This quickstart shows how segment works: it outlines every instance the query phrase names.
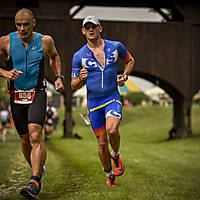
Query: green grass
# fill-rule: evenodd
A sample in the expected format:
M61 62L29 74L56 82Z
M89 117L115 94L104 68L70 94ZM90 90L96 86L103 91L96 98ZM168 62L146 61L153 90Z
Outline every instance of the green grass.
M46 165L47 171L43 181L44 185L44 189L40 194L40 199L75 200L83 199L90 200L125 200L189 200L200 200L200 106L193 106L192 111L192 126L194 137L168 141L168 132L172 124L171 120L172 112L172 107L148 106L150 107L142 107L124 108L123 113L123 119L120 126L121 142L121 146L120 150L125 167L125 174L121 177L117 177L116 180L118 187L114 188L107 187L105 183L106 179L97 153L97 141L90 127L87 127L79 116L79 112L85 112L81 109L77 108L73 108L73 117L76 123L74 129L74 133L78 133L83 139L61 139L62 131L63 109L59 110L60 122L58 129L54 134L52 140L47 141L48 155ZM23 199L19 194L20 188L27 183L30 176L30 171L21 153L19 141L16 136L9 136L7 143L0 143L0 199L6 200L15 199Z

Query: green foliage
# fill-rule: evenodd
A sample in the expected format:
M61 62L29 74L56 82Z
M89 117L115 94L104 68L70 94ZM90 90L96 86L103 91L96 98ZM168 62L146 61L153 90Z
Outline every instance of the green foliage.
M142 92L128 92L126 96L125 95L125 99L126 99L133 105L140 105L142 101L144 101L149 102L150 100L150 98Z
M200 98L198 98L192 101L194 102L192 103L200 105Z
M8 102L9 98L9 96L7 92L7 79L0 77L0 100L4 102Z

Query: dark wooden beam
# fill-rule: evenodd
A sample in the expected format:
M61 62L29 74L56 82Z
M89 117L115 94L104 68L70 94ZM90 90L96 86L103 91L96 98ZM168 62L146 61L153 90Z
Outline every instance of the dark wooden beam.
M85 5L80 5L79 8L78 8L70 15L72 19L80 10L82 10L83 9Z
M166 21L172 21L172 19L166 14L161 10L162 9L157 7L155 8L156 7L152 8L159 13Z

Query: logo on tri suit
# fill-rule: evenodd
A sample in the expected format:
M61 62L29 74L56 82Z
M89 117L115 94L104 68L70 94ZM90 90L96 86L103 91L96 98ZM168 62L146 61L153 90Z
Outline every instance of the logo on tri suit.
M85 66L88 68L94 68L98 67L98 63L93 59L89 58L82 58L82 64L83 68ZM116 62L118 58L118 53L116 49L115 51L114 51L108 55L106 61L106 65L112 64L112 63ZM110 49L109 50L110 52Z
M121 114L116 111L112 110L109 110L106 115L106 119L108 116L114 116L119 118L120 119L121 118Z
M106 65L112 64L112 63L117 61L118 57L118 53L116 49L115 51L114 51L110 54L108 56L106 60Z
M97 62L92 59L86 58L82 58L82 66L86 66L88 68L93 68L98 67Z
M33 46L32 49L34 52L37 48L37 46Z

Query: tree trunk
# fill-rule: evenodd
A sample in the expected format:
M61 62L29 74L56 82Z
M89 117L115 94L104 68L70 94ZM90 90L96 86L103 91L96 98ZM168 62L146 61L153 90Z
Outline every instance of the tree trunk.
M72 131L72 114L71 107L68 103L68 105L66 105L65 116L65 120L66 118L65 122L65 126L66 128L64 129L63 138L71 138L73 136Z
M174 101L174 117L177 121L177 129L175 135L174 133L174 138L179 138L190 137L192 136L191 123L191 109L192 101L189 99L184 98L179 96L180 97L175 98Z

